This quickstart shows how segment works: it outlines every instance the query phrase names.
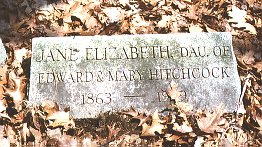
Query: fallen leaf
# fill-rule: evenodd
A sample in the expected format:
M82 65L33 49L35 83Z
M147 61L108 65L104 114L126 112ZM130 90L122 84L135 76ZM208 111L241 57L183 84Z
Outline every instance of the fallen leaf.
M133 116L131 117L135 117L139 115L139 113L132 107L127 111L122 112L123 114Z
M23 123L22 126L21 134L23 134L21 136L23 141L26 142L27 142L27 139L31 134L30 130L28 128L27 123Z
M255 113L254 114L254 118L259 125L258 129L261 131L262 131L262 106L258 104L259 105L254 105Z
M138 127L139 126L141 126L145 123L150 119L150 116L149 115L145 116L144 114L141 114L136 117L133 117L133 119L138 119L139 121Z
M197 122L200 129L201 130L204 132L209 133L213 133L217 130L221 129L222 128L218 126L220 122L222 119L221 117L223 113L223 106L221 103L215 110L213 113L209 113L209 112L206 113L206 117L202 117L197 119Z
M205 24L205 29L206 27L207 32L212 32L210 33L214 32L218 32L217 31L209 27L207 27L209 26Z
M155 5L161 0L143 0L148 3L149 3L153 6L157 6Z
M49 115L51 115L56 112L59 111L59 107L57 103L50 100L45 100L41 105L43 109L43 111L47 113Z
M68 147L75 147L79 146L76 138L72 136L68 135L64 133L59 139L60 143L61 141L61 146Z
M90 30L94 29L99 26L100 26L99 21L98 23L97 19L92 16L88 18L85 20L85 22L86 28Z
M0 113L0 118L1 122L8 121L12 120L11 119L8 115L4 113Z
M193 5L189 6L188 10L190 11L186 13L183 13L183 17L184 16L188 18L193 20L197 20L198 18L197 14L196 5Z
M252 34L257 34L256 28L252 25L248 23L246 23L247 12L245 10L241 10L237 7L236 6L232 6L232 11L229 11L228 14L232 18L227 21L233 23L232 26L238 28L246 28L244 29L248 31Z
M46 142L43 141L42 135L40 131L35 129L31 127L29 127L30 132L31 132L34 137L35 141L33 142L35 142L35 146L42 146L45 144L42 144Z
M171 22L171 17L173 16L169 15L162 15L162 19L158 22L156 26L160 28L169 28L169 26Z
M194 147L201 147L205 141L204 138L205 137L199 136L198 136L196 141L195 142Z
M164 125L163 125L159 122L163 122L159 119L158 111L157 110L153 113L152 118L152 124L150 126L146 123L142 124L142 129L141 136L145 136L148 137L152 136L156 136L156 131L158 134L162 134L163 132L162 130L165 128Z
M109 7L102 10L102 11L107 15L109 23L113 23L121 21L124 19L125 15L124 11L120 8L118 7Z
M203 31L203 29L198 25L191 25L189 28L189 32L192 33L204 32Z
M47 117L47 120L51 120L51 122L49 126L51 126L55 128L56 127L64 127L67 131L67 129L75 127L75 123L74 123L73 119L70 119L69 110L68 112L62 111L58 111L52 114ZM55 122L52 122L53 121Z
M119 3L123 6L124 6L128 5L130 1L128 0L119 0Z
M179 109L183 112L187 114L187 113L191 113L193 109L193 105L192 105L188 103L182 102L178 102L176 103Z
M180 1L173 1L174 4L177 5L180 10L183 10L187 8L187 6L184 2Z
M151 24L147 21L145 21L143 17L140 16L142 15L136 14L134 15L133 15L131 19L132 19L131 22L131 27L137 27L144 26L148 26Z
M7 83L7 78L6 80L7 76L6 78L7 72L7 66L1 66L0 69L0 86L1 86ZM0 98L2 97L1 95Z
M130 26L130 22L129 24L128 20L124 20L123 22L122 20L121 28L120 26L121 32L125 32L129 30Z
M254 66L256 69L257 67L257 71L260 72L262 71L262 61L258 62L256 62Z
M188 143L182 140L182 136L177 135L173 134L166 134L165 137L167 141L174 141L180 144L188 144Z
M177 123L173 123L173 130L183 133L188 133L193 131L191 126L188 124L184 122L183 121L182 125L180 125Z
M82 145L83 147L87 147L98 146L97 142L92 140L93 139L89 137L85 137L82 141Z
M113 140L121 129L119 128L115 128L115 123L111 126L107 125L107 127L109 134L108 132L107 140L109 141Z
M15 78L11 78L11 82L12 80L14 84L14 87L12 88L6 88L4 85L4 90L13 98L13 102L16 104L21 103L24 98L25 98L25 94L26 82L25 83L26 78L22 77L19 78L19 77Z
M246 2L250 5L248 6L253 7L254 3L255 0L246 0Z
M245 54L242 59L243 60L243 64L244 63L247 65L254 64L255 62L254 54L255 54L253 50L250 50L246 53Z

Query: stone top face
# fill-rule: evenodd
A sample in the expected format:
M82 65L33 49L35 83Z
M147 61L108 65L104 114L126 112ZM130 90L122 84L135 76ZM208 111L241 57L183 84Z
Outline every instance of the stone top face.
M232 37L230 33L204 33L186 34L162 34L140 35L95 36L63 37L34 38L32 50L30 83L29 100L40 103L46 99L50 99L56 101L60 105L64 107L70 107L72 114L75 118L97 117L101 112L122 110L132 107L141 112L152 112L157 109L160 111L168 107L172 101L168 98L165 92L170 86L171 81L177 84L179 90L182 94L180 98L183 102L187 102L193 105L194 109L201 108L205 108L210 109L222 103L225 105L225 111L231 111L236 110L237 102L240 95L240 81L237 70L237 64L233 53L232 42Z
M6 51L1 39L0 40L0 64L3 64L6 58Z

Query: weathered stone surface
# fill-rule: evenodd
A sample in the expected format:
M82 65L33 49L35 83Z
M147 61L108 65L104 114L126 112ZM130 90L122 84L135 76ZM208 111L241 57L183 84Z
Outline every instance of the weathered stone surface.
M73 115L78 118L89 117L94 117L103 112L130 108L131 106L140 111L151 112L156 109L163 110L170 104L170 100L164 92L168 87L171 81L176 82L183 95L181 99L185 102L191 103L195 109L200 108L205 108L209 109L223 102L227 111L232 111L236 109L237 103L240 93L240 81L237 70L237 65L232 47L232 36L228 33L197 33L195 34L163 34L141 35L98 36L76 37L33 38L31 69L29 99L40 103L46 99L50 99L54 100L63 106L70 106Z
M1 39L0 40L0 64L3 64L7 56L6 55L6 51Z

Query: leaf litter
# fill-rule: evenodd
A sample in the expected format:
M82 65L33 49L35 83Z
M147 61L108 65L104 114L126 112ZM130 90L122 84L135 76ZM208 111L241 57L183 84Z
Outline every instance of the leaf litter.
M181 145L198 146L262 146L262 110L261 103L262 91L261 76L262 72L261 9L261 2L257 0L235 1L224 0L220 1L203 1L183 0L173 1L151 0L122 0L118 1L112 0L97 1L93 0L63 0L51 1L27 0L15 1L1 0L0 5L0 35L7 49L8 59L0 68L1 77L0 86L0 143L4 146L14 145L19 146L25 145L44 146L98 146L103 145L118 146L177 146ZM69 115L70 109L61 110L56 102L45 101L40 105L31 104L26 95L26 86L30 79L29 75L31 50L31 38L39 36L99 35L128 34L144 34L190 32L219 32L223 31L232 32L234 51L237 57L239 72L243 87L243 91L239 101L239 109L234 113L223 113L223 103L211 112L204 110L194 110L190 104L183 102L180 98L179 86L171 82L167 94L174 103L170 107L169 115L163 115L157 110L152 114L145 114L131 108L129 110L117 113L109 113L101 114L98 118L81 120L77 120Z

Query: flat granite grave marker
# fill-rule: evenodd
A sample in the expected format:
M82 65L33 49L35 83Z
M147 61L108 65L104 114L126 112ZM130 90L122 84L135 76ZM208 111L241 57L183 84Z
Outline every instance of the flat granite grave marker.
M232 37L230 33L203 33L187 34L183 33L181 34L162 34L140 35L95 36L33 38L30 81L29 100L40 103L46 99L50 99L55 101L63 107L70 107L72 114L75 118L82 118L95 117L102 112L111 111L115 111L132 107L141 112L152 112L157 109L160 111L166 108L170 104L170 100L164 91L170 86L171 81L176 82L182 94L181 99L193 105L194 109L201 108L205 108L209 109L223 102L226 111L232 111L236 110L238 99L240 95L240 81L237 70L237 65L233 51L232 44Z

